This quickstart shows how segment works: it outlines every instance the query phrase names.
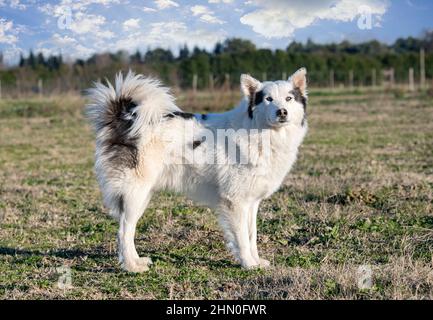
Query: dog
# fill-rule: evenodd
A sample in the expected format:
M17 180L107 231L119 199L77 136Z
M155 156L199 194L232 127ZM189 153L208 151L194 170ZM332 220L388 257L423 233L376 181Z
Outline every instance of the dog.
M161 190L171 190L185 195L194 201L208 206L216 212L228 246L237 261L245 268L268 267L271 262L258 256L256 219L260 202L274 193L280 186L296 160L299 148L307 131L306 107L308 98L307 89L306 68L301 68L285 81L261 82L246 74L241 75L240 84L243 97L237 107L225 113L197 114L187 113L177 107L173 95L158 80L129 72L125 77L120 72L116 77L114 87L107 79L107 84L97 83L88 91L87 115L96 133L95 171L105 204L111 216L119 221L118 240L118 254L121 267L130 272L142 272L148 270L152 262L150 258L138 256L134 242L136 225L146 208L154 192ZM221 132L225 133L221 139L214 138Z

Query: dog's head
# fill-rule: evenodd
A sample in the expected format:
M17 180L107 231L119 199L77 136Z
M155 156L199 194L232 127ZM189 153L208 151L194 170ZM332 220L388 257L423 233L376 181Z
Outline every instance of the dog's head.
M276 128L290 124L303 125L305 120L305 116L307 100L307 91L306 68L301 68L289 77L287 81L261 82L247 74L241 75L241 89L248 102L248 115L251 119L255 119L261 126L268 126Z

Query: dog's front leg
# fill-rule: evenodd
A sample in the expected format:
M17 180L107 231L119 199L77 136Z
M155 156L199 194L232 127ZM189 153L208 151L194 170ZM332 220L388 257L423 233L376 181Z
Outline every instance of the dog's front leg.
M249 235L251 255L261 267L267 267L271 264L268 260L260 258L258 253L257 244L257 215L260 202L261 201L256 201L251 204L249 210Z
M232 252L237 260L241 263L242 267L249 269L259 266L259 263L253 257L251 254L249 232L249 205L229 203L230 205L219 210L219 219L229 248Z

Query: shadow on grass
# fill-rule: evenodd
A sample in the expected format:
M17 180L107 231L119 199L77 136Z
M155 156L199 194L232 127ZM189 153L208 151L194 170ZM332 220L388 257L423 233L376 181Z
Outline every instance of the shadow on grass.
M0 256L11 256L21 258L35 257L39 258L44 257L53 257L72 260L78 258L87 258L96 260L113 258L116 255L108 252L100 247L88 250L78 249L60 249L45 251L34 249L19 249L7 247L0 247ZM218 259L220 260L215 260L201 256L191 256L172 253L159 253L155 250L146 251L146 255L150 256L154 262L159 261L172 264L179 268L188 265L200 265L207 266L211 269L230 268L234 268L239 267L239 265L228 260ZM104 272L110 273L115 272L121 272L117 265L112 267L103 268ZM87 269L87 271L93 271ZM102 270L98 270L99 273Z
M240 265L228 260L221 259L215 260L207 257L199 256L183 255L172 253L159 253L155 250L149 250L145 253L150 256L154 262L159 261L172 264L178 267L183 267L189 264L197 266L198 265L207 266L211 269L230 268L236 268Z
M93 250L71 249L61 249L45 251L34 249L36 250L28 249L20 249L5 247L0 247L0 255L5 255L16 256L20 255L27 256L34 256L55 257L67 259L83 257L94 258L108 258L113 255L109 253L100 248Z

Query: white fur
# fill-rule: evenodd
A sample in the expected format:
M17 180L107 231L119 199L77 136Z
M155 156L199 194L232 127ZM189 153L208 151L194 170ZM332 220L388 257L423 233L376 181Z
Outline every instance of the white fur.
M188 197L215 210L229 247L243 267L248 268L270 265L268 261L260 258L257 249L256 217L260 202L278 189L295 161L299 147L307 131L306 121L302 126L304 114L303 107L290 93L295 83L304 80L302 90L306 96L305 68L300 70L289 81L266 82L262 83L245 74L241 78L241 87L245 97L235 109L225 113L208 115L208 119L203 120L199 117L189 120L180 117L166 118L167 114L181 110L174 105L173 98L157 81L130 74L124 79L118 75L115 87L98 84L90 93L93 102L89 107L89 114L97 130L96 159L95 168L105 204L110 210L111 215L117 218L120 224L118 237L119 247L119 259L126 270L136 272L146 271L151 262L149 258L140 258L135 250L134 239L136 225L155 191L166 189L182 193ZM138 165L134 168L113 167L103 146L109 132L98 122L107 104L120 95L130 96L138 105L136 109L137 117L128 134L138 137ZM250 160L248 164L215 162L211 163L189 163L184 151L188 151L198 158L209 150L217 160L226 157L223 146L216 144L214 149L206 141L194 150L191 146L192 140L188 137L201 137L210 131L216 133L218 129L260 129L261 131L240 138L255 142L269 137L269 150L250 148ZM264 96L263 103L255 107L252 120L247 114L251 91L263 90ZM279 122L275 112L280 108L286 108L288 115L286 124ZM124 203L123 210L119 210L119 195L123 196ZM292 100L286 101L287 96L292 96ZM265 97L272 97L273 101L268 101Z

